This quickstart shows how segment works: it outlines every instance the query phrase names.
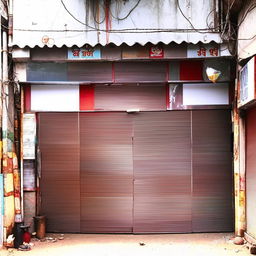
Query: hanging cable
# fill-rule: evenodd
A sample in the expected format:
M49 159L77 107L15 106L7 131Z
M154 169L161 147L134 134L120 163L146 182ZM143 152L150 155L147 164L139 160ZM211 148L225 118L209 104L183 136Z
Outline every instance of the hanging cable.
M95 27L93 27L84 22L81 21L72 14L68 9L64 3L63 0L61 0L61 2L64 8L71 17L78 22L83 25L87 26L87 27L92 29L95 30L100 30Z
M95 5L95 2L93 2L93 18L95 23L99 25L103 23L106 19L106 14L100 22L97 18L97 12L99 7L101 6L101 7L103 6L99 4L101 3L98 2L98 6L96 9Z
M198 29L194 27L194 26L190 20L186 16L182 10L179 3L179 0L176 0L177 6L180 12L185 19L186 19L193 29L194 30L199 33L203 33L205 32L200 32L202 31Z
M133 11L137 8L141 1L142 0L138 0L136 4L132 7L128 13L128 14L121 18L117 16L114 16L111 10L110 11L111 16L119 21L127 19Z

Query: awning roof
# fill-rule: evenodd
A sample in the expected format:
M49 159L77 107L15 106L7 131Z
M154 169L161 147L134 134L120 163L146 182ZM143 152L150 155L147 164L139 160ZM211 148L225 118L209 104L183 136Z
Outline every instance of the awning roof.
M99 44L103 46L107 44L112 43L118 46L124 43L131 46L137 43L141 45L148 43L156 44L160 42L167 44L174 42L179 44L183 42L191 43L195 44L199 42L206 43L213 41L217 43L221 43L220 34L216 32L217 26L216 12L214 11L217 7L214 0L206 1L202 0L190 1L190 5L186 5L186 1L180 1L178 5L176 0L164 0L160 1L152 0L147 0L111 1L111 6L106 6L104 1L100 0L96 1L89 0L85 1L77 0L14 0L14 19L13 44L23 49L26 45L32 48L36 46L42 47L46 45L50 47L55 46L60 47L64 46L71 47L75 45L80 47L86 44L93 46Z

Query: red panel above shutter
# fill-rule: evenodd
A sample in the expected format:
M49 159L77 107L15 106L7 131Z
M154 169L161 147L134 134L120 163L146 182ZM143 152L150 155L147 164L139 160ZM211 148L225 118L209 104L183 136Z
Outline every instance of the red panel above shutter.
M80 102L80 110L94 110L94 86L84 86L80 85L79 91L80 95L79 94Z
M203 62L201 61L181 61L180 64L180 79L181 81L198 80L203 80Z

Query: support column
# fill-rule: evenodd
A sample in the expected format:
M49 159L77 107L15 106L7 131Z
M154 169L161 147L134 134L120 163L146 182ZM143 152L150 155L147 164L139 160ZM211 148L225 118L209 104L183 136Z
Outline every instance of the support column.
M246 227L245 202L245 163L244 159L245 147L245 127L243 118L240 117L239 112L237 105L238 94L239 88L239 84L237 81L236 86L235 101L235 105L233 111L233 115L234 137L234 185L235 207L235 232L236 236L244 236L244 234Z

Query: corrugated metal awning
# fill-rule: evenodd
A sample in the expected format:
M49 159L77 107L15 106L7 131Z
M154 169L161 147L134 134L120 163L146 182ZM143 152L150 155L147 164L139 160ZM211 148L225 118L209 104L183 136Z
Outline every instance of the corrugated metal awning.
M143 45L149 42L155 44L161 42L168 44L171 42L179 43L184 42L195 44L199 42L208 43L212 41L219 43L222 41L218 32L217 13L218 8L215 0L198 0L194 1L162 0L163 1L149 0L110 1L110 6L105 3L109 1L95 0L96 1L88 0L83 1L79 0L14 0L14 23L13 40L12 45L16 45L21 48L28 46L32 48L36 46L42 47L46 45L50 47L54 46L61 47L65 45L68 47L76 46L80 47L86 44L93 46L99 44L103 46L107 44L112 43L118 46L124 43L130 46L136 43Z

